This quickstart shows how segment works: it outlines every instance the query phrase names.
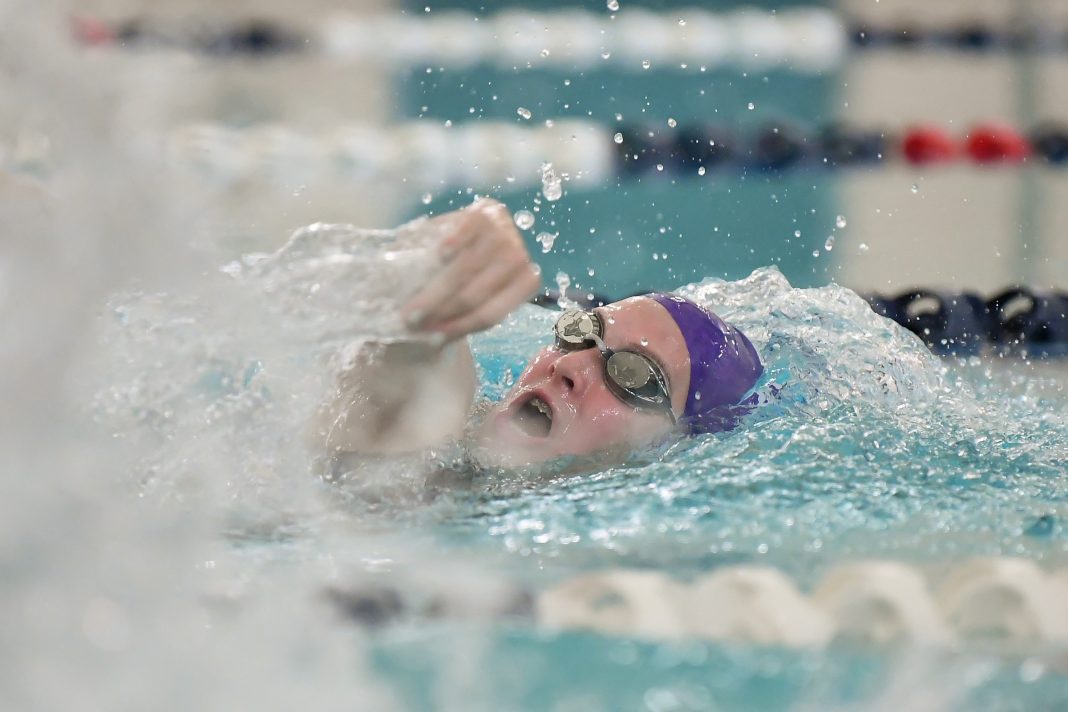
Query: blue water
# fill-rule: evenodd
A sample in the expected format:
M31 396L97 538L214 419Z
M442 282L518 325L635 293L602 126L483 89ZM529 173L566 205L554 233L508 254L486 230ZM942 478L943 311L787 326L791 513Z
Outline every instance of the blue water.
M212 308L166 298L134 300L115 308L115 384L98 403L98 418L122 429L123 439L149 444L133 479L142 498L189 498L182 481L191 469L226 469L223 540L246 564L235 576L251 581L306 562L358 561L371 581L392 582L393 571L437 570L434 586L402 586L402 596L416 599L445 581L475 602L485 579L435 564L465 561L532 594L579 572L615 567L651 568L681 579L741 561L775 566L808 588L834 565L858 558L891 558L937 573L976 555L1025 556L1053 569L1068 563L1068 393L1068 370L1060 366L985 358L953 363L933 357L915 336L873 313L859 297L843 288L795 289L771 268L736 283L711 280L682 290L740 326L754 340L768 368L759 389L763 403L734 432L671 442L622 466L576 474L482 475L460 488L425 497L415 458L378 461L348 482L320 482L296 435L311 397L327 370L309 348L306 308L291 331L282 316L265 332L219 329L221 304L245 306L230 287ZM443 699L464 700L457 708L497 710L874 709L872 700L903 701L910 690L943 696L934 709L1058 709L1068 705L1065 674L1014 655L987 658L946 653L915 665L892 651L833 649L803 652L706 643L644 643L594 634L539 633L528 621L454 620L417 615L371 634L365 642L371 667L413 709L441 709ZM548 342L554 312L529 305L473 342L485 396L500 397L532 353ZM284 483L316 481L316 507L297 500ZM359 480L373 476L391 485L371 496ZM404 536L407 549L382 542Z
M763 272L744 283L710 283L688 290L752 333L769 367L763 390L767 402L733 433L707 436L643 457L629 466L554 480L519 491L478 491L453 497L432 527L440 544L486 557L535 587L579 571L618 566L653 568L683 578L734 562L775 565L809 586L829 567L850 559L878 557L909 561L930 572L975 555L1023 556L1063 565L1068 550L1066 457L1068 449L1064 368L1012 361L943 362L936 359L909 333L871 313L860 299L843 289L792 290L776 272ZM397 630L378 638L374 659L413 709L434 709L457 669L450 656L470 646L474 706L487 709L688 710L900 709L1050 710L1068 707L1068 676L1016 657L920 654L840 648L809 652L697 642L656 644L589 633L540 634L521 627L440 628ZM475 340L486 395L499 396L530 353L544 343L554 315L527 308L506 325Z
M654 644L583 633L541 635L521 630L480 631L431 629L382 635L374 647L374 663L411 710L442 709L442 700L463 700L456 709L499 710L572 710L584 712L718 710L776 712L794 711L934 709L1007 712L1064 709L1068 699L1068 675L1044 673L1035 680L1027 665L975 655L899 654L862 650L802 651L698 642ZM468 677L457 681L456 655L470 655Z
M711 282L689 291L741 326L755 340L767 364L763 405L734 432L678 442L663 452L641 453L627 466L501 491L491 486L450 498L447 515L433 525L444 543L500 557L503 564L526 570L532 561L557 573L603 566L650 566L683 576L729 562L750 561L777 566L803 582L812 582L827 567L846 558L879 556L935 565L973 555L1023 556L1063 563L1068 547L1066 516L1068 440L1064 370L1016 361L943 362L932 356L916 338L876 314L845 288L791 289L777 272L767 271L738 283ZM487 396L499 396L530 354L546 342L554 315L532 307L474 342Z

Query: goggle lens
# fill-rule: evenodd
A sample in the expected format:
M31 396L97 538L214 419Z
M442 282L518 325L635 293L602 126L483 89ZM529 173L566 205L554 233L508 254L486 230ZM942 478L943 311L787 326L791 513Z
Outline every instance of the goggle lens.
M603 324L596 313L570 309L558 319L554 328L557 346L565 350L577 350L597 346L605 358L605 378L610 389L621 400L631 406L666 411L675 423L675 418L664 378L656 364L642 354L630 351L613 351L607 348L602 340Z

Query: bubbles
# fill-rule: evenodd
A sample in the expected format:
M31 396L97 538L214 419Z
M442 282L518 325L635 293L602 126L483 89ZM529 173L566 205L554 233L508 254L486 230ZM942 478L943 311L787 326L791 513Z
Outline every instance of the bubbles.
M649 341L647 337L642 337L640 340L640 345L644 347L646 347L649 345Z
M827 238L824 244L824 249L828 252L832 251L834 247L835 243L835 236L830 234Z
M914 183L915 184L912 184L910 188L910 192L914 194L918 194L920 189L918 184Z
M551 251L558 235L557 233L542 232L537 235L535 239L541 246L541 251L543 254Z
M753 102L748 102L747 107L748 110L751 111L755 110L755 103Z
M620 8L620 4L618 0L607 0L607 9L612 12L617 12Z
M667 125L672 128L673 128L677 127L677 123L676 119L669 117L667 120Z
M525 120L530 120L532 117L532 112L528 109L521 106L517 108L516 112L518 116Z
M858 246L858 252L863 253L865 253L869 251L869 246L865 243L861 242Z
M614 143L618 144L622 144L624 139L622 132L616 132L613 136Z
M794 233L793 234L795 238L799 238L803 235L800 229L795 229Z
M571 286L571 275L562 270L556 273L556 289L560 291L560 296L563 298L567 291L567 288Z
M651 61L648 59L643 59L641 62L641 66L643 70L648 70L651 66Z
M593 267L589 267L588 269L587 267L587 274L590 278L595 276L595 270Z
M542 193L546 200L550 202L554 202L560 199L563 193L562 186L562 179L555 173L551 162L542 163L541 171Z
M523 209L514 212L514 221L517 227L523 230L527 230L533 227L535 223L535 216L530 211Z
M821 253L818 249L816 249L811 252L812 257L817 258L819 257Z
M842 215L838 215L835 220L835 224L838 229L844 229L847 225L846 218Z
M422 194L421 199L422 204L429 205L433 200L433 195L428 192Z
M703 176L706 174L706 170L705 166L701 165L703 166L699 166L697 172L699 176Z

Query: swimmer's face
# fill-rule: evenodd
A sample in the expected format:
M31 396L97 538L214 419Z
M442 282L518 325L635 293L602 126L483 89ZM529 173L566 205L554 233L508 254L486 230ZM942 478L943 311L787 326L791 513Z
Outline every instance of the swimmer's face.
M579 456L603 452L620 453L652 443L674 429L666 412L634 408L615 396L605 381L604 358L596 347L568 352L553 346L542 349L528 365L507 397L493 407L480 432L480 445L505 464L529 464L569 455ZM596 309L604 324L604 341L610 349L636 351L649 357L659 364L666 378L676 419L683 414L689 382L689 358L683 335L665 308L647 297L635 297Z

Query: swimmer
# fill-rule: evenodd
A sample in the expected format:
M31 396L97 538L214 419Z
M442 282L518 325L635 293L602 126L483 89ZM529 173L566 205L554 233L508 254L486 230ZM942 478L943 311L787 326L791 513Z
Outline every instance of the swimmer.
M450 222L440 246L444 266L402 309L412 331L438 335L436 339L366 346L348 357L340 370L336 390L313 417L309 437L332 455L408 453L462 440L482 465L517 467L568 457L594 457L605 466L623 461L627 454L676 434L695 434L727 430L754 399L751 392L763 370L758 355L746 335L684 297L660 293L630 298L589 311L563 311L550 335L553 343L536 354L502 402L477 407L475 369L466 336L496 325L540 289L540 276L505 205L482 199L467 208L435 219Z

